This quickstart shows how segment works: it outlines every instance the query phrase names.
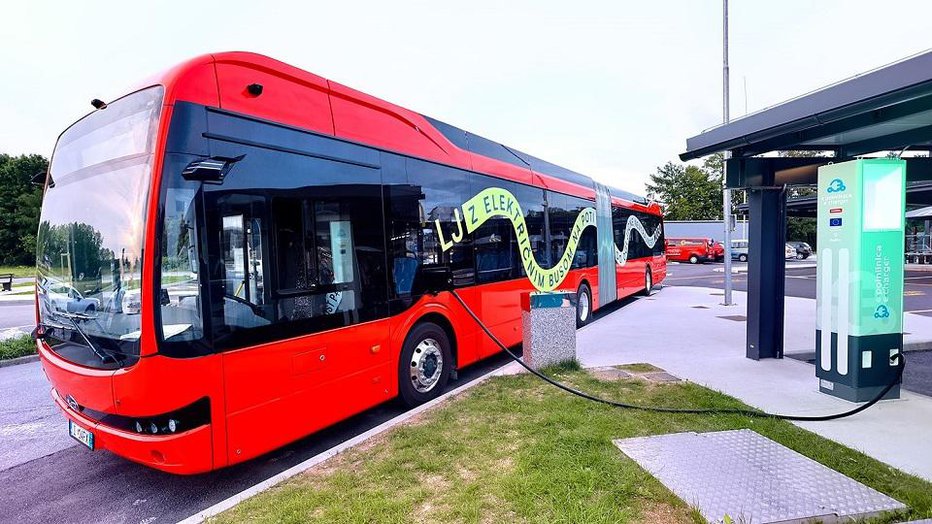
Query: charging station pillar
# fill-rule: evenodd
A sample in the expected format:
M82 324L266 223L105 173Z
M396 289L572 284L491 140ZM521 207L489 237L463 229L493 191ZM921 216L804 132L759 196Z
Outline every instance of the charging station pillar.
M523 359L531 368L536 369L576 359L576 293L567 291L555 291L551 292L532 292L522 296L523 352Z
M816 372L822 392L854 402L869 401L897 377L899 362L892 361L890 356L903 350L903 327L904 219L906 163L899 159L861 159L820 167L818 173ZM895 385L885 398L899 398L899 385Z

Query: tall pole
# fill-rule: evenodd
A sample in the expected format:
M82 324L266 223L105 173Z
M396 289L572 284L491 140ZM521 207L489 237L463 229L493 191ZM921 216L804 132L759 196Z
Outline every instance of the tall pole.
M723 192L724 252L724 306L732 305L732 291L733 287L732 274L732 247L731 243L732 235L731 227L732 221L731 190L727 188L725 163L723 160L722 171L724 185ZM726 124L730 121L729 100L729 89L730 83L729 76L728 53L728 0L723 0L723 120ZM726 151L723 156L726 161L730 156L730 151Z

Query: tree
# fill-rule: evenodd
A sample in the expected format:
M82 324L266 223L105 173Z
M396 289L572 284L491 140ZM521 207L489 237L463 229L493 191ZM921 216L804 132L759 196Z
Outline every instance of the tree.
M0 153L0 265L31 265L35 262L36 240L42 191L39 187L32 184L31 180L36 174L46 172L48 168L48 161L42 155L23 155L16 157Z
M723 158L720 153L706 158L702 167L669 162L657 168L657 172L651 175L647 188L648 197L662 202L665 206L664 216L668 220L722 220L722 172Z
M816 247L817 234L816 236L817 226L816 219L807 217L787 217L786 232L786 239L790 241L804 241L808 243L813 247ZM797 185L795 186L790 186L787 191L787 199L790 200L814 196L817 194L816 188L811 185ZM828 152L817 150L788 150L777 153L782 157L794 158L817 157L825 157L829 156Z

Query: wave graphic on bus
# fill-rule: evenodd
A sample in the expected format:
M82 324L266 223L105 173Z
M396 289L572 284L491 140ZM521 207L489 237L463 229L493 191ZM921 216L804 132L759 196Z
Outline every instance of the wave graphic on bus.
M652 249L659 240L661 233L661 225L657 226L652 234L648 234L642 222L635 215L630 215L627 220L625 229L623 250L619 250L615 243L615 258L616 264L623 266L627 263L628 257L629 245L632 230L637 231L644 241L648 248Z
M509 219L515 231L520 255L525 272L534 287L540 291L551 291L557 288L565 279L568 274L582 234L587 227L596 226L596 209L589 207L585 208L578 214L570 233L566 247L558 262L552 268L542 268L537 262L534 256L523 212L517 198L509 191L503 188L491 187L481 191L462 205L462 216L459 208L454 210L454 217L458 230L451 234L451 241L445 240L439 219L434 222L443 252L449 249L464 238L464 224L466 234L471 233L492 217L503 217ZM638 231L649 248L653 248L662 233L659 224L653 234L648 234L644 226L638 218L632 215L627 220L625 231L624 245L622 251L615 245L615 262L622 266L627 263L629 242L632 229Z

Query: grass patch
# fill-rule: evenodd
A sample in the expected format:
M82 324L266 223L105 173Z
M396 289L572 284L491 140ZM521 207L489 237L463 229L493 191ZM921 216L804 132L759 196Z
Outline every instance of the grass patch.
M4 360L16 358L36 353L36 347L34 342L28 334L22 336L13 338L8 340L0 341L0 360Z
M7 274L12 273L14 276L14 278L29 277L35 277L36 273L36 266L0 266L0 274Z
M578 360L574 358L557 363L540 369L540 372L548 376L558 374L581 370L582 367Z
M898 517L922 518L932 516L932 484L889 467L873 459L783 421L755 419L734 415L672 415L619 410L571 396L526 375L495 377L458 398L251 499L210 520L214 522L611 522L703 522L702 518L611 444L612 439L663 433L750 428L909 505L912 513ZM600 381L581 371L560 371L561 379L592 393L619 400L677 407L742 407L741 402L691 383L649 384L639 380Z
M161 283L163 286L166 285L184 282L196 282L196 278L189 275L161 275Z
M617 369L637 373L641 373L656 372L663 370L650 364L646 363L632 363L634 364L619 365L614 367Z

